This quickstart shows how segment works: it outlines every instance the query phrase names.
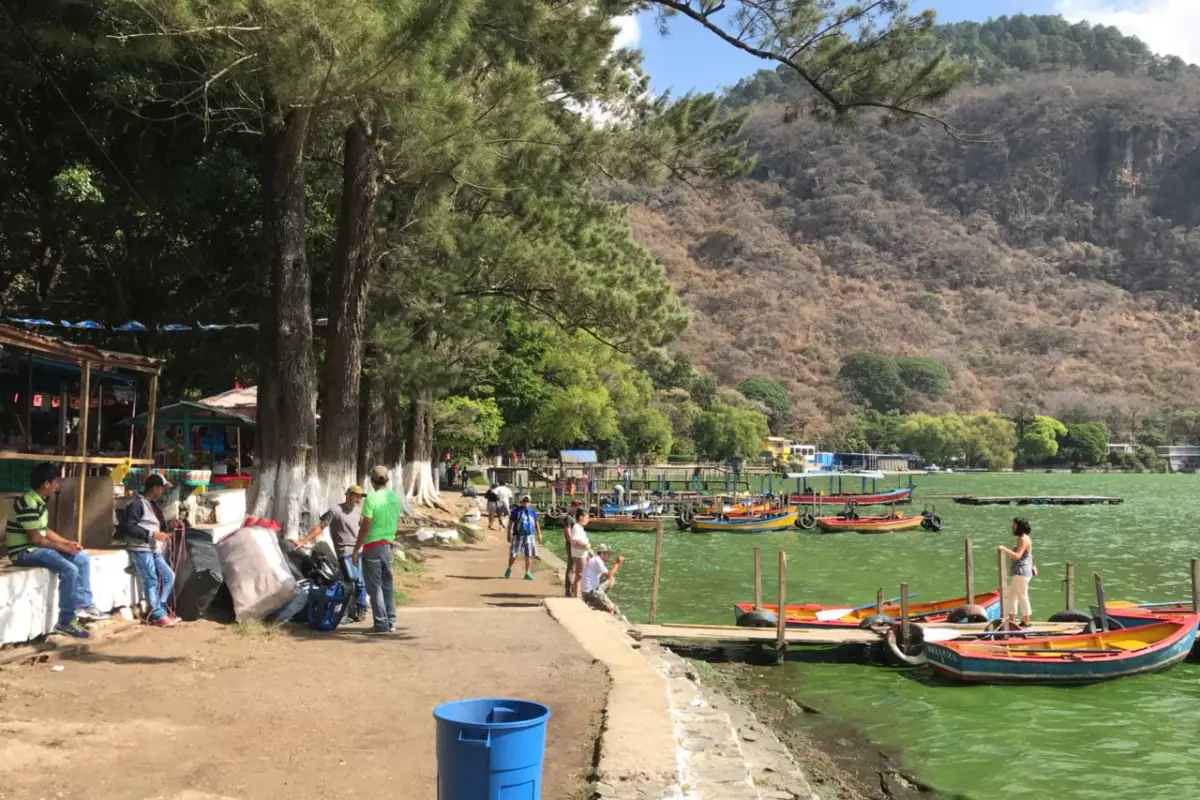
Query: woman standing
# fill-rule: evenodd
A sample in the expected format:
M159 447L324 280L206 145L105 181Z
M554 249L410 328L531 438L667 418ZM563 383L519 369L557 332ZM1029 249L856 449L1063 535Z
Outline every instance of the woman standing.
M1017 538L1017 545L1015 551L999 544L996 549L1010 557L1010 583L1006 594L1004 614L1006 619L1014 618L1019 609L1022 627L1028 627L1031 623L1031 607L1028 590L1030 581L1036 574L1032 556L1031 526L1026 518L1015 518L1012 523L1012 532Z
M571 590L571 596L577 597L581 596L580 590L584 567L590 551L590 545L585 528L589 521L589 516L586 509L580 508L575 511L575 523L572 528L570 544L571 548L570 553L574 573Z

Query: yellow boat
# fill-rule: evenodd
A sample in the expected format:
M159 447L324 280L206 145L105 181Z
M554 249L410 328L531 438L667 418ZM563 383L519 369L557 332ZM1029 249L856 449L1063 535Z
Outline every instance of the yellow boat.
M758 533L785 530L795 526L797 518L797 512L792 510L785 512L754 517L745 517L726 519L696 519L690 523L690 529L695 532Z

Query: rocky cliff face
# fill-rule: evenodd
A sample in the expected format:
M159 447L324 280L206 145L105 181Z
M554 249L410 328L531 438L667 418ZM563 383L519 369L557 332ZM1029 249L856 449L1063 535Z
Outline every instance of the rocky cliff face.
M845 408L833 380L842 356L859 349L934 355L951 368L955 391L947 406L1000 408L1020 402L1145 406L1185 404L1200 395L1200 315L1200 85L1195 80L1047 72L962 91L943 115L963 130L989 133L987 144L963 144L934 126L865 124L857 130L836 129L804 119L787 124L782 105L758 105L744 129L748 148L759 160L749 175L731 185L672 189L635 210L639 236L665 264L697 321L681 346L725 382L765 372L785 381L814 420L827 419Z

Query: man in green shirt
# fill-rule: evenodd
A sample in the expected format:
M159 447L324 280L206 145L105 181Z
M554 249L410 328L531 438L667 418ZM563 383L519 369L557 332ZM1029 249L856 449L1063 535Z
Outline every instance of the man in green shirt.
M387 487L390 476L387 467L377 465L369 472L373 491L364 499L361 525L352 556L353 563L357 565L361 558L363 575L370 601L374 624L373 633L384 634L395 632L396 621L392 568L395 539L402 505L399 497Z
M89 633L78 619L101 619L109 617L94 606L90 584L90 559L79 544L63 537L48 528L48 508L46 500L58 490L61 483L60 467L45 461L32 470L29 491L14 499L5 527L5 538L9 558L16 567L45 567L58 577L58 620L53 632L77 638L89 638Z

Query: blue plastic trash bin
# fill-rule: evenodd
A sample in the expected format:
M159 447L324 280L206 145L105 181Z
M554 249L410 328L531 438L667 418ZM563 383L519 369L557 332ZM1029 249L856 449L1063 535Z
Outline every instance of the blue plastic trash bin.
M546 727L551 712L547 706L531 701L496 698L482 698L454 701L437 706L433 712L436 722L438 773L438 800L540 800Z

